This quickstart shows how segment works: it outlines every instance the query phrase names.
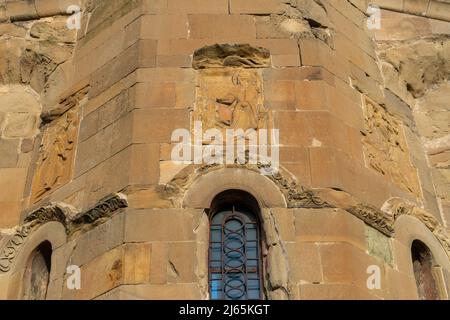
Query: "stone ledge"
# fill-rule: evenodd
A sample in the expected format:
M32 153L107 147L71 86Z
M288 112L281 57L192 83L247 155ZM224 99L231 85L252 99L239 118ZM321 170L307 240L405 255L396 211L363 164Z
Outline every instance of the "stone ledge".
M36 0L26 1L18 0L5 3L3 6L0 6L0 22L13 21L24 21L38 19L58 15L68 15L67 10L68 6L77 5L81 6L81 0Z

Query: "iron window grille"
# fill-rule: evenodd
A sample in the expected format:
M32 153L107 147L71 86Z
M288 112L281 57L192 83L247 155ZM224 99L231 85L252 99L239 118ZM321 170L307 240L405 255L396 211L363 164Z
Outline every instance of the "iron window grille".
M262 299L261 258L259 223L256 216L252 212L240 209L237 211L233 205L231 208L220 210L211 216L210 227L209 264L209 282L211 299L216 300L257 300Z

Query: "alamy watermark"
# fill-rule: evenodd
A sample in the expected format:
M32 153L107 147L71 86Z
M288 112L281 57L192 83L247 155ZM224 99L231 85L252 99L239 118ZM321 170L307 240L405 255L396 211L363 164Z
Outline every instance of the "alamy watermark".
M188 129L176 129L172 134L171 140L175 145L172 150L171 157L172 161L176 163L213 165L216 164L228 164L226 165L241 164L258 165L262 175L271 175L279 171L279 129L249 129L245 131L242 129L228 129L224 130L214 129L208 129L203 133L202 121L194 121L193 137Z
M379 266L375 265L370 265L367 269L367 274L371 275L367 278L366 284L368 289L371 290L377 290L381 289L381 270Z
M67 14L70 14L70 17L67 19L66 24L67 28L70 30L76 29L77 30L81 29L81 9L79 6L75 5L71 5L66 9Z
M372 30L380 30L381 28L381 9L378 5L370 4L367 8L367 15L368 13L369 17L367 20L367 29Z
M370 30L380 30L381 28L381 10L379 6L372 4L370 4L367 9L367 11L366 11L369 16L367 20L367 28Z
M70 275L67 278L66 284L68 289L71 290L80 290L81 288L81 270L79 266L73 265L67 266L66 273Z

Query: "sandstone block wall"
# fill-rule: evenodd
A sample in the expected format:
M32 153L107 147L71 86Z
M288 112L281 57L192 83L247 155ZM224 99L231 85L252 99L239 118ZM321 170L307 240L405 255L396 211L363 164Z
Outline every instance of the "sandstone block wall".
M67 29L67 1L35 1L0 1L0 52L5 58L0 63L0 278L1 298L18 299L24 296L23 276L27 254L43 240L53 244L52 268L46 297L58 299L208 299L208 209L214 196L227 188L249 191L261 204L260 220L265 237L264 295L270 299L419 299L411 258L411 242L418 238L431 249L440 271L439 284L441 298L448 298L450 266L448 167L448 77L450 14L446 1L402 1L403 7L393 7L393 2L381 1L381 30L367 30L367 0L99 0L79 2L82 11L79 31ZM280 175L264 178L252 165L206 166L174 163L171 158L174 129L192 130L195 119L207 126L222 129L243 126L256 129L271 128L280 129ZM258 106L258 110L235 122L224 108L211 115L202 103L227 100L229 94ZM81 267L81 290L68 289L66 266L73 265ZM367 267L375 265L381 269L382 289L370 290L367 286Z

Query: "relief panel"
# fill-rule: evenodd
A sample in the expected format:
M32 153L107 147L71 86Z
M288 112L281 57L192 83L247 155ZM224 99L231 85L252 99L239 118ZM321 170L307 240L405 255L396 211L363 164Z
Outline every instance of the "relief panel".
M39 154L36 168L32 186L31 202L35 203L56 189L69 182L71 178L73 162L74 158L79 124L79 117L77 109L71 109L59 118L52 122L45 128L41 145L39 150Z
M400 121L396 119L382 107L365 97L364 101L365 127L364 136L362 140L367 165L388 178L399 187L417 197L421 197L420 185L417 170L411 163L408 147L406 141L404 130Z
M214 68L199 71L196 109L194 112L193 121L202 121L203 130L207 130L212 128L223 129L241 129L245 131L249 129L271 129L272 117L270 112L264 105L262 77L259 69L227 68Z

